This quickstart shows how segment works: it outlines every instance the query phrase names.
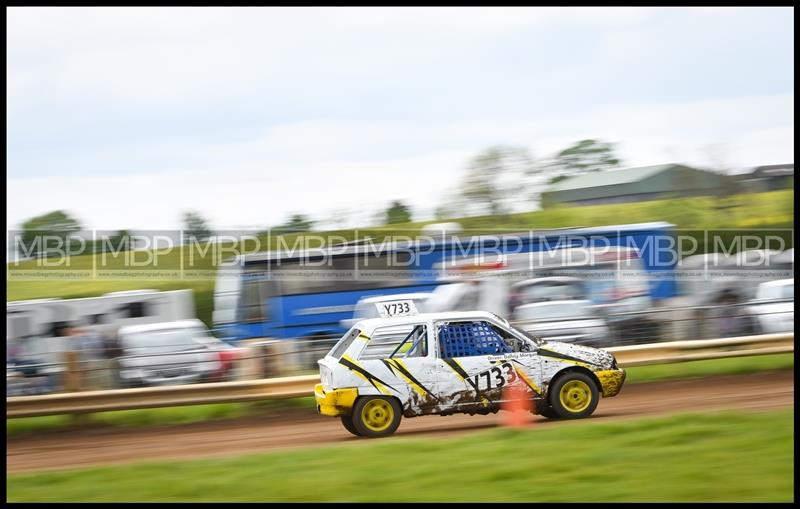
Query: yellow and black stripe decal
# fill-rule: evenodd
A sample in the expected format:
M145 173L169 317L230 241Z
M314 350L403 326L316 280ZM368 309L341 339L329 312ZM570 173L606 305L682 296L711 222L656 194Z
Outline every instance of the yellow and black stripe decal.
M456 359L452 358L444 358L443 361L460 377L462 381L467 379L469 376L463 368L457 361Z
M381 359L381 363L385 364L392 374L396 375L396 369L394 365L390 363L388 359Z
M370 337L362 333L358 335L358 338L363 340L366 342L370 340Z
M543 349L539 349L537 353L540 356L553 358L583 366L588 367L591 363L591 365L600 366L584 359L581 359L564 354Z
M542 394L541 390L529 376L525 373L523 364L516 360L512 361L522 367L513 366L514 370L517 375L537 396Z
M398 374L409 383L414 390L421 396L427 395L438 401L440 399L428 389L412 375L406 366L398 359L382 359L382 362L389 368L392 373Z
M353 359L346 355L344 355L339 361L339 363L346 367L359 376L371 384L382 393L388 395L390 392L385 388L387 387L399 393L399 391L387 383L379 379L357 364Z

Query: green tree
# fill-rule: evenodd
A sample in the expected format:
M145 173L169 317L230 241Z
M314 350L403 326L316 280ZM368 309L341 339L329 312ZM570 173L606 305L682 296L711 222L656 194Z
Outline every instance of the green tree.
M206 240L211 236L211 232L205 219L198 213L194 211L186 211L183 216L183 224L184 222L183 233L184 237L188 239Z
M560 174L562 175L557 175L553 177L548 180L548 184L550 184L551 185L566 179L570 177L568 175Z
M288 221L282 225L273 228L273 233L294 233L310 231L314 225L314 221L311 220L306 216L302 214L292 214Z
M544 171L553 176L549 183L554 183L565 178L591 172L601 171L617 167L621 164L621 160L616 156L613 144L594 139L586 139L577 142L556 154L553 158L544 165Z
M476 204L493 215L507 212L509 203L516 197L520 197L519 188L524 185L525 177L536 172L532 159L525 148L499 145L486 149L471 160L461 184L461 196L467 204Z
M411 222L412 218L409 207L400 201L393 201L390 207L386 211L386 224L394 224Z
M21 248L27 254L34 256L41 256L46 254L46 246L54 248L59 241L51 242L53 236L61 240L61 250L72 243L67 237L80 231L82 227L79 222L64 211L58 210L29 219L22 224Z

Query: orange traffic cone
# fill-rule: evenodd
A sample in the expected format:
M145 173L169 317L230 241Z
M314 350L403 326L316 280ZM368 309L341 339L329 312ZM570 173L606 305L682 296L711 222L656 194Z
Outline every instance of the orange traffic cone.
M504 390L502 409L505 410L504 415L504 425L511 427L523 427L531 423L532 402L528 395L527 391L521 385L512 383L506 386Z

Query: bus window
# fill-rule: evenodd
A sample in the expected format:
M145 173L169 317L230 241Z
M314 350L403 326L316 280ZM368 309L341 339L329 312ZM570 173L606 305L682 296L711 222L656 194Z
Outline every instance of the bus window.
M266 300L269 294L268 290L271 283L256 275L251 273L245 275L242 280L242 286L240 312L242 321L247 322L260 322L268 319L266 311Z
M304 260L295 259L264 262L252 265L269 274L276 283L280 294L285 296L340 291L354 291L379 288L389 288L413 284L406 266L411 256L406 252L398 253L384 252L376 253L347 254L332 257L323 263L321 258Z

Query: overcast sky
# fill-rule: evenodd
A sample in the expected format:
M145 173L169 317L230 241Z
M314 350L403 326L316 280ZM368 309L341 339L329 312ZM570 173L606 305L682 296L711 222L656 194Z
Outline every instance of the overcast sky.
M698 165L723 164L730 168L793 162L793 8L565 8L181 8L9 8L7 64L8 228L16 228L24 219L56 209L68 209L88 228L178 228L182 210L197 209L217 228L274 226L296 211L322 221L335 215L361 224L395 198L410 202L420 219L451 195L469 158L487 146L500 143L526 146L535 158L543 158L579 139L593 137L615 142L627 166L680 162Z

